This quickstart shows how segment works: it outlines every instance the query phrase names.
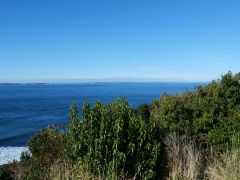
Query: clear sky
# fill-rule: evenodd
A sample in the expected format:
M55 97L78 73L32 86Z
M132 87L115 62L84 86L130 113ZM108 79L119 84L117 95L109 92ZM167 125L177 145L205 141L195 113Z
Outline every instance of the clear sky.
M1 0L0 5L0 82L7 82L36 81L86 79L100 79L105 78L132 79L136 78L141 79L165 81L208 81L219 77L231 69L234 73L240 71L240 0L135 0Z

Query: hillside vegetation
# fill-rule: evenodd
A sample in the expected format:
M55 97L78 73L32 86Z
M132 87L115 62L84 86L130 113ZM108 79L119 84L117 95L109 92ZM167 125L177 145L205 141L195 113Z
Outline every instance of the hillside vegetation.
M196 87L196 91L173 95L166 94L155 100L150 105L144 104L135 109L130 106L125 98L117 99L112 104L104 104L97 101L92 108L87 102L83 104L80 118L77 105L73 103L70 110L70 120L66 133L55 127L49 126L33 136L28 144L30 153L23 153L20 162L14 162L2 168L0 177L12 179L176 179L180 180L209 179L240 179L240 142L240 74L233 74L229 72L217 80L212 82L205 86Z

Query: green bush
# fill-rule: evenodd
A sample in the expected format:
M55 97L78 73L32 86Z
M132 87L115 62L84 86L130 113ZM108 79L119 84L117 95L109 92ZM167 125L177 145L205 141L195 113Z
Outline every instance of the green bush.
M42 129L39 133L35 134L29 142L28 144L29 150L31 153L32 159L34 159L39 162L39 164L48 166L52 164L55 160L63 156L65 145L65 134L59 131L55 128L51 126L47 127L49 128Z
M114 103L105 105L98 102L96 102L93 108L90 108L89 104L85 103L82 110L83 119L79 121L77 114L71 118L68 132L67 132L69 139L69 147L72 147L71 154L68 156L73 159L77 159L83 163L88 170L96 174L99 172L108 176L111 174L121 174L122 172L127 173L129 177L137 176L154 177L156 173L156 166L159 156L160 144L155 135L157 131L155 125L147 122L139 115L134 112L125 99L117 100ZM71 112L77 113L75 104L72 108Z
M185 134L195 138L199 143L204 142L214 146L222 150L227 143L231 144L232 137L240 132L240 125L239 127L240 119L240 74L233 75L231 72L223 75L221 79L212 82L205 86L196 87L196 92L187 92L180 95L164 95L158 101L154 101L151 105L151 116L152 120L157 121L161 130L166 133L175 132L179 134Z
M46 179L47 177L48 171L51 166L54 162L60 158L62 158L64 154L65 144L65 134L59 131L55 128L51 126L47 127L49 128L42 129L39 133L35 134L29 142L28 144L30 153L26 152L22 154L20 162L14 162L12 165L12 169L14 169L14 171L17 177L20 177L20 179L25 179L23 178L32 179Z
M71 106L70 121L66 133L61 132L55 128L51 127L42 130L31 138L29 145L30 154L26 153L22 155L21 162L15 162L12 166L18 177L32 179L49 179L49 174L59 172L63 166L66 173L70 167L82 167L78 169L73 170L92 177L101 177L107 179L115 179L121 177L139 179L161 179L168 177L169 167L167 164L171 164L167 157L166 146L163 142L167 135L172 133L189 137L196 143L196 147L204 150L204 159L209 159L210 153L208 146L212 147L211 152L215 153L217 158L220 152L225 152L234 145L234 148L240 148L240 74L233 75L230 71L220 79L212 82L205 86L197 86L195 92L187 92L177 95L163 95L160 99L155 101L149 105L144 104L135 109L130 106L126 99L118 99L110 104L103 104L97 101L92 108L88 102L83 104L81 116L79 116L77 106L74 102ZM71 162L68 164L57 162L66 162ZM206 161L202 163L206 166Z

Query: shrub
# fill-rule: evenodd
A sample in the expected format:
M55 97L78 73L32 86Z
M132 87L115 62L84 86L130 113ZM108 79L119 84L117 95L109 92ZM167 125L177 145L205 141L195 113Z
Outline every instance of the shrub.
M39 133L35 134L29 142L28 144L30 153L23 153L21 157L21 161L19 162L14 162L12 166L12 168L16 175L15 177L17 177L21 179L23 178L34 179L44 179L48 178L46 177L48 173L49 168L57 159L62 158L64 154L65 142L65 135L52 126L47 127L49 128L42 129Z
M77 105L74 102L71 106L70 121L66 134L52 127L44 129L32 137L29 143L30 154L23 154L21 162L15 162L15 168L13 172L18 172L19 177L34 179L51 179L57 177L59 172L64 172L63 177L67 176L74 178L80 174L81 178L89 177L94 178L115 179L122 178L145 179L160 179L164 178L164 172L160 171L162 167L165 171L165 164L168 163L169 178L188 179L204 178L200 174L201 168L207 164L205 159L209 159L209 147L211 147L211 154L215 154L218 158L219 153L223 153L224 157L216 161L209 167L207 176L214 178L214 174L218 176L235 178L239 175L236 169L230 172L231 164L228 162L233 161L237 168L239 158L233 154L225 154L230 147L240 148L240 143L239 139L240 133L240 74L233 75L230 71L220 79L213 81L205 86L197 86L195 92L187 92L177 95L163 95L159 100L155 100L151 105L140 105L137 109L133 109L124 98L115 100L112 104L103 104L97 101L93 107L90 107L89 103L84 103L82 110L81 119L78 113ZM204 156L200 156L198 148L196 148L201 146ZM233 175L229 176L223 176L226 172Z
M185 134L192 137L199 143L203 142L213 146L220 152L224 151L224 147L226 143L231 144L231 140L234 135L240 131L240 125L239 127L240 119L239 111L240 105L240 86L239 82L240 78L240 74L233 75L230 71L220 79L212 82L205 86L196 87L196 92L187 92L180 95L164 95L158 101L154 101L151 105L151 119L156 122L157 122L159 127L165 134L175 132L183 135Z
M74 132L73 128L69 128L68 132L69 136L68 137L74 138L69 141L69 147L73 147L74 149L69 156L73 159L77 159L85 165L86 170L98 175L99 173L109 177L110 175L114 176L122 174L124 172L130 177L137 177L142 176L152 178L155 176L156 172L155 173L156 166L159 156L160 144L156 136L157 131L153 124L149 123L147 124L143 118L134 112L125 99L117 100L114 103L105 105L97 102L91 110L89 104L84 104L82 112L84 118L80 122L76 136L70 136Z
M0 179L7 180L14 180L14 173L11 169L10 166L12 166L8 164L6 165L1 165L0 168Z
M63 156L65 145L65 135L52 126L47 127L49 128L42 129L39 133L35 134L29 142L28 144L29 150L31 153L31 158L37 161L41 165L47 165L45 166L51 165L54 161Z
M18 180L26 178L29 174L31 166L31 156L29 152L24 152L21 154L20 161L21 162L14 161L14 162L10 164L10 168L14 174L14 179L20 179Z

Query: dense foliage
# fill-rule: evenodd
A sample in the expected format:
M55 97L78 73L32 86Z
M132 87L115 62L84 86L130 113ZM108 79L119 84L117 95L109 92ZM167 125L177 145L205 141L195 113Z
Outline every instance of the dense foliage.
M71 119L67 137L70 139L69 144L69 157L73 159L77 159L83 163L89 171L96 173L100 172L106 175L106 176L124 173L131 177L136 176L142 176L150 178L154 177L156 173L156 165L159 157L160 147L160 143L156 138L157 133L158 131L154 123L148 123L148 120L135 113L125 99L117 100L113 104L104 105L97 101L91 110L89 103L85 103L82 110L82 119L80 122L77 114L76 105L72 104Z
M235 141L240 131L240 74L233 75L230 71L220 79L212 82L206 86L200 86L196 88L196 92L187 92L180 95L164 95L159 100L152 103L151 119L157 121L160 127L165 133L174 132L181 134L187 134L194 138L200 143L200 142L221 147L221 145L225 146L226 143L231 144L233 140Z
M87 102L82 106L81 118L79 115L77 105L73 103L71 106L70 121L66 134L54 128L50 127L33 136L29 144L30 154L23 155L22 161L16 165L26 168L22 177L30 179L45 179L53 164L59 160L66 160L81 167L84 171L89 172L94 175L104 177L108 179L116 179L116 177L122 177L144 179L162 179L166 174L169 164L165 148L164 139L171 133L192 137L190 143L207 150L210 146L212 151L217 153L224 152L233 145L239 145L240 125L240 74L233 75L230 71L220 79L212 82L207 85L196 87L196 92L188 92L178 95L164 95L149 105L144 104L135 109L128 104L126 99L118 99L110 104L103 104L97 101L92 108ZM176 148L179 143L175 142ZM165 167L166 171L161 170Z

